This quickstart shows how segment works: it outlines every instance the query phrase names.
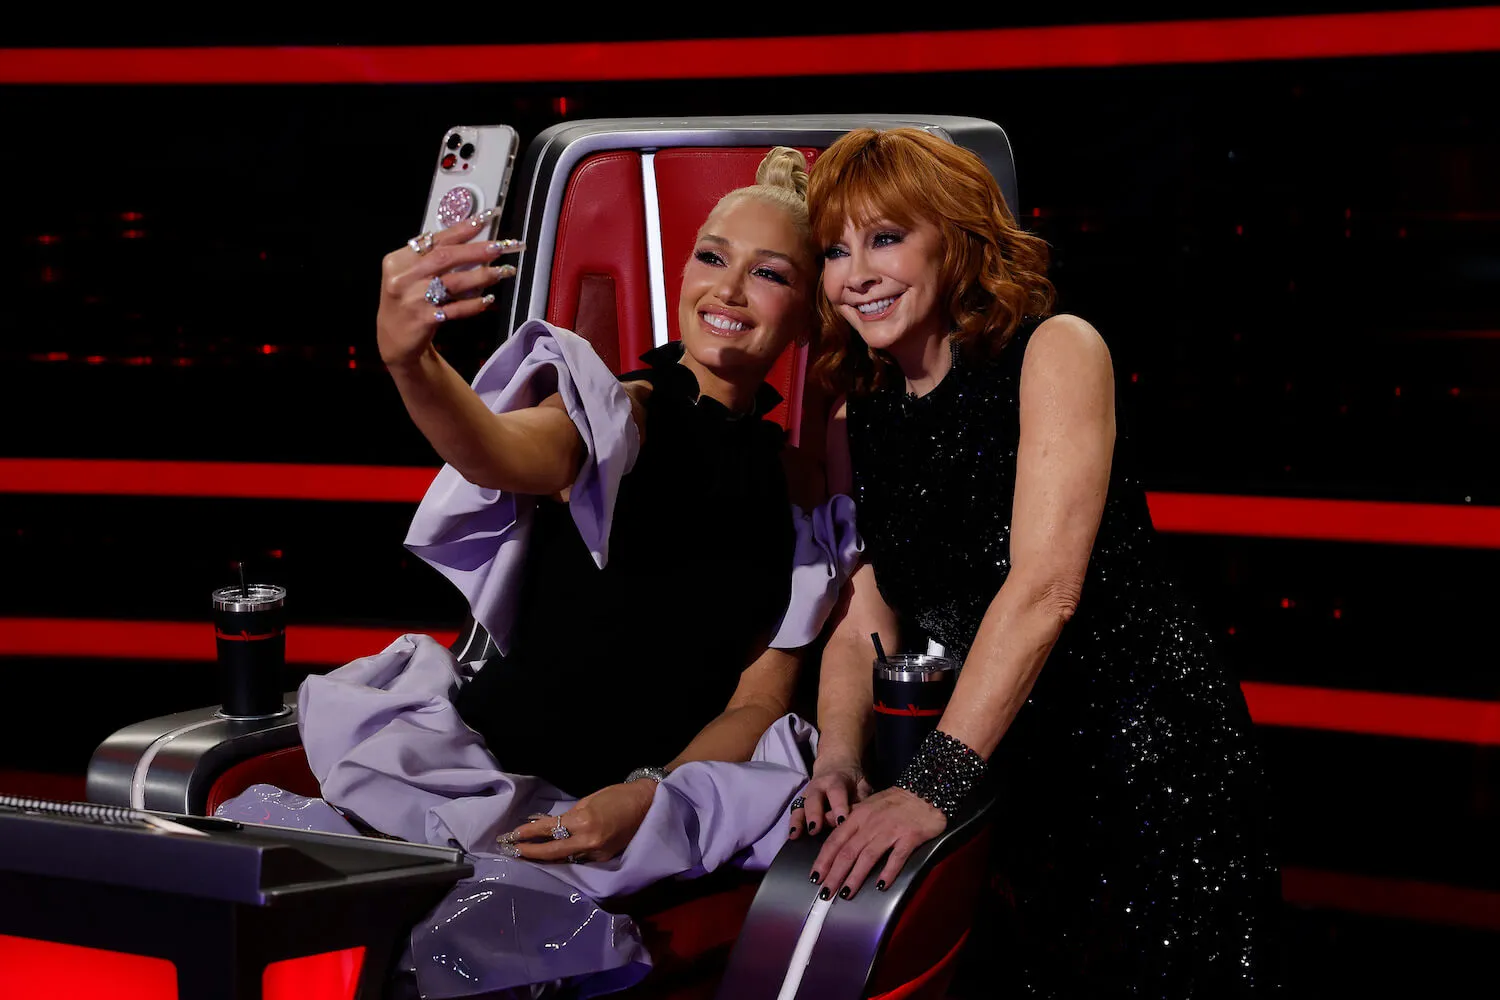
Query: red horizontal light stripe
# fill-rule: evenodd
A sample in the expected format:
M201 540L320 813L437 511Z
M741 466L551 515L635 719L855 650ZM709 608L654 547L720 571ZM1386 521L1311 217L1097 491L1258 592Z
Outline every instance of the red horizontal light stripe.
M1091 25L764 38L524 44L513 45L0 49L0 84L212 84L429 83L636 80L852 75L1174 64L1491 51L1500 49L1500 7Z
M415 503L422 498L436 470L418 467L262 463L0 458L0 493L201 497L289 500ZM1173 493L1156 492L1148 495L1153 520L1159 532L1500 549L1500 507Z
M1493 931L1500 930L1500 892L1402 879L1288 867L1282 870L1283 899L1290 904L1311 908L1340 910L1375 916Z
M270 463L0 458L0 493L31 493L77 495L116 495L336 501L419 502L437 470L419 467Z
M0 618L0 656L97 658L166 661L212 661L217 657L212 622L186 622L28 618ZM286 659L290 663L307 666L337 665L380 651L403 632L398 628L352 627L294 624L287 629ZM456 638L456 632L429 633L446 646Z
M1405 738L1458 742L1487 746L1500 746L1500 702L1251 682L1241 684L1253 719L1258 725L1335 731Z
M1247 682L1242 685L1254 722L1263 725L1455 742L1489 746L1500 745L1500 703L1414 695ZM211 623L48 618L0 618L0 656L99 658L168 661L212 661L215 655ZM287 628L287 661L304 665L335 665L384 649L401 631L395 628L294 625ZM445 645L452 643L457 633L431 633Z
M1160 532L1175 533L1477 548L1500 548L1500 507L1440 504L1169 493L1149 493L1149 504L1153 521Z

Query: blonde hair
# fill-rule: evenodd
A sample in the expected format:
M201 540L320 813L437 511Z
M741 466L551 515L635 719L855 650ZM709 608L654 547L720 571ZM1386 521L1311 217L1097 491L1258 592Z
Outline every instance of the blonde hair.
M813 239L807 199L809 177L805 156L798 150L783 146L775 146L769 150L757 168L754 184L731 191L722 197L710 214L711 216L745 198L753 197L780 208L791 217L808 251L810 265L817 266L817 248Z

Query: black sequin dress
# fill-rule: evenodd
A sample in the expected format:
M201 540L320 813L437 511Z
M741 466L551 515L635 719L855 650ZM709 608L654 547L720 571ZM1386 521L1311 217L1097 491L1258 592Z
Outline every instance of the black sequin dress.
M1265 795L1243 695L1162 566L1143 491L1129 477L1123 445L1117 445L1108 497L1078 607L990 763L998 794L996 868L1007 905L994 907L983 967L985 994L1061 997L1258 997L1276 987L1279 973L1274 924L1280 907L1279 875L1267 849ZM1035 324L1030 321L992 362L958 360L942 381L923 398L888 389L849 399L847 424L859 528L883 598L903 619L903 646L931 638L963 658L1010 568L1010 519L1016 481L1021 361Z

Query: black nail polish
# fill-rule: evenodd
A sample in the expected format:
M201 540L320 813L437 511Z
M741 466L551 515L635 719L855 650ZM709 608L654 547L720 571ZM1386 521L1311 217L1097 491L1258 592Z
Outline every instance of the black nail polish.
M841 815L841 816L837 817L837 823L842 825L845 821L847 817Z
M820 881L820 876L818 872L814 871L810 875L810 881L814 884L818 884Z
M887 887L885 882L883 879L877 881L876 887L878 891L885 891Z
M815 833L817 827L816 823L809 822L806 827L808 833L811 834Z
M831 896L831 890L826 886L820 891L819 898L822 900L828 900Z
M789 829L789 837L795 837L798 832L797 828L793 827Z
M846 900L850 898L851 892L850 887L846 885L840 890L839 894L840 898Z

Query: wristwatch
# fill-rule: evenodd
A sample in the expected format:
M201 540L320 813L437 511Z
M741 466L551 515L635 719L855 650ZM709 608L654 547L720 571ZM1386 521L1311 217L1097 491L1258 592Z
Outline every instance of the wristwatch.
M667 773L663 767L641 767L634 770L625 778L625 783L630 783L638 780L649 779L659 784L666 779Z

